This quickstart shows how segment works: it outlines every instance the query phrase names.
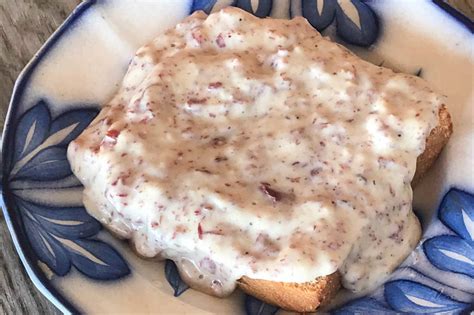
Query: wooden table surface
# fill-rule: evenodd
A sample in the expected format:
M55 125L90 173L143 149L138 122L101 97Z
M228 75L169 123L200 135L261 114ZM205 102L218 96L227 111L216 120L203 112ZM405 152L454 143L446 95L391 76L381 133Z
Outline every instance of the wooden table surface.
M80 1L76 0L0 0L0 127L2 127L15 79L26 64L45 41L69 14ZM3 217L0 213L0 314L56 314L60 313L33 285L26 274L16 253ZM473 2L469 0L450 0L473 18Z
M22 69L46 40L63 21L80 1L76 0L0 0L0 124L3 130L3 124L14 82ZM35 288L27 275L14 248L2 214L0 214L0 314L61 314L58 310Z

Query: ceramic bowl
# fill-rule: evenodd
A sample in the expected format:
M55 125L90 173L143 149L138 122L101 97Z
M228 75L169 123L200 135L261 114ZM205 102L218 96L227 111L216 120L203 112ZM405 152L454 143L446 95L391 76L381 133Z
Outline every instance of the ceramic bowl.
M454 134L435 165L414 191L414 207L423 225L423 238L415 250L384 285L368 296L358 298L333 308L330 312L338 314L365 313L460 313L467 310L474 301L474 171L473 46L472 23L441 1L279 0L184 0L180 1L164 0L98 0L83 2L56 32L24 70L16 83L3 135L2 208L18 253L28 273L37 287L64 313L170 313L271 314L284 312L237 291L230 298L218 299L189 289L179 276L174 263L141 260L133 255L126 244L111 237L84 209L81 196L82 186L72 174L66 155L67 144L82 132L117 88L136 49L196 10L215 11L227 5L238 6L260 17L290 18L302 14L313 27L373 63L420 76L431 83L434 88L447 96L454 124Z

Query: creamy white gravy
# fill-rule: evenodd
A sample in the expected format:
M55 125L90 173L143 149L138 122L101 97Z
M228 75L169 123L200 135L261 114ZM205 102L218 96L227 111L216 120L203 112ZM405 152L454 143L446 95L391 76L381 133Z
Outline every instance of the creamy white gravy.
M120 90L88 128L68 147L68 157L74 172L85 186L84 203L89 212L115 233L132 241L142 256L169 258L176 262L184 279L193 286L221 297L233 291L236 281L244 275L253 278L287 282L304 282L339 271L345 288L355 291L367 290L379 284L408 255L419 239L420 227L411 209L412 193L410 183L415 171L417 156L423 152L426 138L437 122L437 113L443 99L417 77L396 73L363 61L344 48L322 37L302 18L287 20L259 19L235 8L228 8L207 17L204 13L196 13L139 50L131 63Z

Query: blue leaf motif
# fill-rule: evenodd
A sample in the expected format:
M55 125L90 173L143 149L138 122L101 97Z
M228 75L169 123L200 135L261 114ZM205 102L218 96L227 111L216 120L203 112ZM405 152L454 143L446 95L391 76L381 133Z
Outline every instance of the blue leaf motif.
M24 227L29 243L36 254L39 260L46 264L53 272L60 276L66 275L69 271L71 266L69 254L63 247L59 241L43 230L42 226L26 213L22 210L22 215Z
M474 278L474 247L464 240L456 236L446 235L442 235L426 240L423 244L423 248L428 259L433 265L442 270L465 274Z
M292 0L290 3L289 13L289 17L292 18L303 15L302 9L303 1L301 0Z
M100 228L100 224L86 213L83 208L56 208L33 204L16 197L15 200L23 219L24 230L37 257L59 276L65 276L69 271L72 264L81 272L89 277L100 280L112 280L120 278L129 274L130 270L127 264L120 254L109 245L99 240L83 238L96 235Z
M50 132L49 131L50 136L55 134L57 132L71 126L75 126L74 129L56 146L61 146L69 144L73 140L85 129L98 114L98 110L93 108L84 109L72 110L65 113L55 118L51 125Z
M94 236L100 231L101 227L100 223L87 213L85 209L81 207L70 207L58 208L39 205L27 202L19 198L15 199L20 208L26 211L41 225L42 229L62 238L71 239L84 238ZM27 233L31 233L28 230Z
M238 0L194 0L191 7L190 12L191 13L196 12L194 11L202 10L206 13L209 14L212 12L227 6L235 6L237 1Z
M40 224L52 234L56 235L62 238L71 239L75 239L88 237L97 234L97 230L100 230L101 226L96 220L91 217L89 217L87 221L58 221L50 219L45 217L37 216L36 218Z
M400 312L421 313L450 312L459 312L467 308L469 305L452 299L438 291L424 285L408 280L397 280L385 284L384 295L387 302L393 309Z
M253 14L258 17L265 17L269 15L272 9L272 5L273 1L271 0L259 0L257 5L255 9L252 5L253 0L238 0L237 2L237 6L242 9Z
M23 114L18 123L12 164L14 164L10 174L10 179L55 180L63 178L71 174L70 167L66 157L66 145L80 134L84 130L97 114L97 109L80 109L70 111L59 116L52 122L50 112L46 101L41 101ZM40 145L47 145L47 142L50 146L45 148ZM39 153L37 151L41 149Z
M352 0L350 1L340 2L336 10L337 34L345 41L352 44L362 46L368 46L374 43L378 36L379 29L377 17L369 6L359 0ZM358 16L350 16L356 14ZM342 4L345 7L341 7Z
M372 298L365 297L365 298L358 299L347 304L335 310L332 314L341 315L364 314L376 313L379 314L393 314L395 313L392 309L388 308L381 303L376 300Z
M177 297L179 296L189 288L189 286L182 280L180 276L176 265L173 261L169 260L166 260L165 267L165 276L169 284L171 285L174 290L174 296Z
M474 242L474 196L460 190L453 188L444 197L440 206L439 215L440 220L452 230L465 240L469 242Z
M207 13L208 14L211 12L216 2L216 0L194 0L191 7L190 13L201 10Z
M14 148L13 161L17 161L19 160L31 152L45 140L48 134L51 117L46 102L42 100L22 115L22 116L17 123L16 132L14 140Z
M47 181L45 180L57 180L63 178L72 174L69 162L67 161L66 148L58 147L48 147L37 154L22 167L14 176L15 179L30 179Z
M73 265L81 272L91 278L102 280L112 280L128 275L130 270L126 262L116 250L104 242L90 238L97 235L101 228L99 222L89 215L83 207L54 207L28 202L22 199L17 195L13 195L14 201L22 220L22 227L28 239L35 258L43 262L56 274L60 276L66 275ZM62 114L51 121L51 115L46 101L41 101L20 117L17 123L12 160L13 167L10 171L9 181L26 179L36 182L64 179L72 174L66 155L67 145L85 129L97 114L98 110L93 108L72 110Z
M360 46L368 46L374 43L379 34L379 24L378 19L374 11L364 1L358 0L337 1L333 0L290 0L287 15L293 17L296 15L302 14L314 28L321 32L336 20L336 27L338 36L348 43ZM236 6L253 14L259 17L265 17L271 15L273 10L281 3L274 0L193 0L190 10L191 13L198 10L203 10L208 14L226 6Z
M77 239L79 240L70 241L77 245L73 247L71 243L67 244L73 265L81 272L89 277L100 280L114 280L130 274L130 270L127 264L121 255L112 247L106 243L98 240L84 239Z
M272 315L276 313L279 309L278 307L268 304L252 296L248 295L246 295L245 300L245 306L246 314L249 315Z
M306 1L302 0L302 9L303 15L313 27L320 31L324 30L326 28L331 24L334 19L336 13L336 9L338 5L336 1L325 1L321 0L317 1Z

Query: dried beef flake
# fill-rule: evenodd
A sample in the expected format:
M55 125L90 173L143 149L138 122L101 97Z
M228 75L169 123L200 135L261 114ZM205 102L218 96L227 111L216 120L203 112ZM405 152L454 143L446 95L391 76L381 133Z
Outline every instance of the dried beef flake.
M116 139L120 133L121 132L115 129L111 129L107 131L106 135L111 138Z
M283 194L282 193L275 190L270 187L270 184L266 183L261 183L259 189L273 202L277 202L281 200L283 196Z
M226 47L225 41L222 35L223 34L219 34L216 39L216 44L217 42L218 47L222 48Z
M202 239L203 233L202 227L200 222L198 225L198 235L199 239Z

